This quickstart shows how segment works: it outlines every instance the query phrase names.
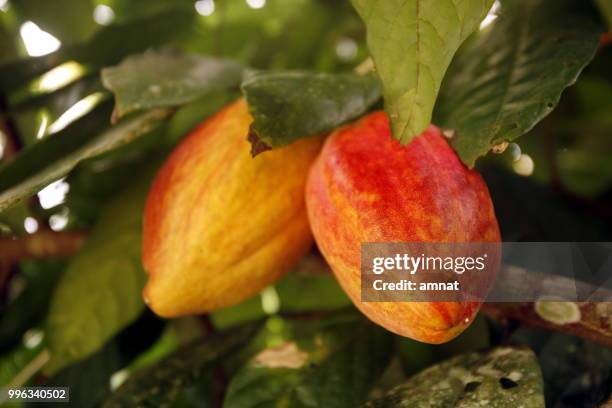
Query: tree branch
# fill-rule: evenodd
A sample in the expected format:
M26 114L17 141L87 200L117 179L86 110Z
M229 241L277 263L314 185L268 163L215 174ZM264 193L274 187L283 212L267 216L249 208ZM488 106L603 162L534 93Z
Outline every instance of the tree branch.
M497 320L505 321L512 320L517 320L529 326L534 326L570 334L584 338L608 347L612 347L612 302L588 302L572 303L572 307L576 306L577 313L579 320L563 324L550 320L536 311L535 303L526 302L524 303L488 303L484 304L482 309L484 313Z
M0 262L5 263L15 262L24 259L44 259L69 256L72 255L80 249L86 236L86 232L78 231L56 232L48 230L42 230L34 234L15 237L0 238Z

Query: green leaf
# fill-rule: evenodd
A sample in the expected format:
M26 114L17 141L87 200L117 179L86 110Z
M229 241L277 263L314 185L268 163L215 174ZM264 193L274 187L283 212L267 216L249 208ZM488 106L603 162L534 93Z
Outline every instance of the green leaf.
M461 49L450 68L442 88L436 110L435 123L455 130L451 143L467 166L473 166L477 158L484 155L494 146L502 142L514 140L524 134L554 109L564 88L574 83L582 70L591 60L598 46L601 28L587 3L570 0L509 0L503 3L501 14L489 29L484 31Z
M278 306L278 311L291 313L319 312L339 309L351 305L351 301L342 290L329 267L321 256L317 254L309 254L300 260L294 269L275 285L268 288L259 294L237 305L219 310L211 313L210 317L216 327L228 327L265 317L271 310L264 311L263 304L269 299ZM308 296L303 295L308 292Z
M412 0L351 0L367 27L367 43L379 76L382 81L386 112L390 115L393 136L403 143L407 143L414 137L422 133L430 123L436 98L445 73L456 51L463 41L476 29L492 4L492 0L469 0L465 1L445 0L434 1Z
M304 257L296 267L287 276L275 286L279 296L281 310L288 312L300 312L333 310L351 305L351 301L343 291L330 268L321 256L312 254ZM308 292L308 296L303 295Z
M133 321L145 307L141 294L146 277L142 268L140 255L141 243L142 212L150 177L149 175L112 201L104 208L83 249L72 258L53 295L46 324L46 330L51 357L47 370L51 372L83 358L99 350L113 335Z
M44 385L48 387L70 387L70 405L81 408L97 408L111 395L111 388L114 384L113 374L126 369L141 353L145 352L157 339L163 328L163 322L151 313L143 313L140 318L116 335L99 350L86 358L64 368L47 380ZM36 408L40 403L31 403L26 406Z
M251 126L251 140L262 142L268 147L278 147L288 145L300 138L328 132L339 126L364 114L380 99L379 81L373 76L359 76L355 74L319 74L296 71L275 73L257 73L246 79L242 85L254 122Z
M490 406L502 408L515 408L521 406L525 408L544 408L543 384L540 369L534 354L530 350L505 347L501 347L486 353L472 353L460 355L444 362L426 369L391 391L382 398L370 402L364 406L370 408L444 408L448 407L465 408L483 406Z
M7 91L13 90L23 85L29 81L66 61L74 60L95 69L111 64L119 63L124 57L161 44L190 28L194 19L194 13L189 10L174 9L130 21L126 23L113 25L101 28L86 42L78 45L63 47L53 53L43 56L12 61L0 66L0 89Z
M117 341L113 340L104 345L101 350L79 362L69 366L61 370L47 381L43 386L52 387L70 387L70 399L71 405L81 408L90 408L99 407L99 405L110 393L110 377L116 372L122 369L130 360L121 351ZM28 407L35 408L39 404L31 403Z
M20 272L14 279L12 285L26 286L4 309L0 315L0 351L21 341L24 333L29 329L38 324L44 319L48 306L50 296L64 269L66 263L58 261L26 261L20 263Z
M170 51L158 51L129 57L117 66L102 69L102 79L104 86L115 94L116 101L115 116L119 118L133 111L161 107L174 107L195 101L204 95L217 91L238 87L242 78L243 68L238 63L227 60L190 54L186 54Z
M537 183L532 180L492 166L488 166L482 169L482 175L488 187L494 203L503 241L516 242L559 242L563 241L574 242L606 242L612 240L612 232L606 219L590 211L586 211L570 199L553 188Z
M486 349L490 347L490 337L489 328L483 314L479 314L473 322L461 335L446 343L435 345L420 342L412 339L399 337L396 339L400 360L403 366L405 373L412 375L436 363L456 355Z
M536 351L541 368L545 385L545 393L547 406L558 408L597 407L606 407L601 403L612 393L612 383L609 376L612 365L612 349L575 336L522 326L515 331L509 340L513 344L525 345ZM610 309L610 302L592 303L597 313L606 314Z
M279 346L266 349L257 354L246 366L233 377L228 389L224 407L228 408L301 407L316 407L353 408L363 403L374 383L379 379L389 362L393 351L391 334L373 325L355 313L350 313L313 323L295 322L293 326L296 334L293 341L287 341Z
M10 112L13 114L18 114L43 108L47 109L52 117L58 117L79 101L94 93L104 91L104 90L97 75L87 75L58 89L48 93L36 94L23 100L17 102L10 106Z
M34 344L25 344L25 342L19 343L11 350L5 353L0 356L0 386L5 387L10 387L21 386L23 381L30 379L22 374L25 372L27 373L29 365L40 366L35 360L40 360L45 361L44 341L42 341L41 330L37 329L33 336L39 336L40 342L37 338ZM6 403L5 396L1 396L0 399L2 406Z
M61 131L48 137L26 149L14 160L0 170L0 211L17 202L30 196L46 185L64 176L83 160L116 148L133 140L145 134L171 114L171 110L158 109L149 111L127 119L113 127L107 128L111 110L109 104L102 104L89 114L76 121Z
M137 372L128 379L104 404L103 408L132 407L153 407L168 406L177 398L181 391L195 383L205 375L206 371L230 353L247 342L254 334L256 326L249 325L208 336L202 341L181 349L155 364Z

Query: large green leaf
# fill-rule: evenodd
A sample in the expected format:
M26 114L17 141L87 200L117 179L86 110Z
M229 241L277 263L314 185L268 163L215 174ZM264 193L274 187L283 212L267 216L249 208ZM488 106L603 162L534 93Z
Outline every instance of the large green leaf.
M592 58L598 46L601 29L588 3L570 0L508 0L503 3L501 14L491 27L480 34L461 49L450 68L440 94L435 117L435 123L455 130L451 142L465 163L472 167L477 158L486 154L493 146L505 141L514 140L528 131L555 107L564 88L574 83L581 71Z
M484 354L476 353L463 354L426 369L391 391L380 399L369 402L365 407L370 408L466 408L482 406L488 406L500 408L544 408L543 384L540 369L534 354L530 350L501 347Z
M253 74L243 82L242 88L248 102L250 112L254 117L250 138L256 148L258 141L268 147L278 147L290 144L299 138L325 133L365 113L380 97L379 81L373 76L359 76L355 74L319 74L296 71L294 72L264 73Z
M103 210L84 247L70 262L53 295L46 324L46 331L51 357L47 370L51 372L83 358L97 351L115 334L130 323L141 313L145 306L141 296L146 276L142 268L140 255L141 245L142 212L150 176L147 176L108 204Z
M113 127L107 128L111 109L110 104L103 104L89 114L76 121L61 131L48 137L25 150L14 160L0 170L0 210L30 196L46 185L64 176L69 172L81 161L121 146L145 134L170 115L173 111L166 109L159 109L148 111L125 120Z
M476 29L492 4L492 0L468 0L464 1L446 0L431 1L417 0L351 0L367 27L367 43L383 86L386 110L390 117L394 137L404 143L423 132L430 123L436 98L445 73L456 51L463 41Z
M114 93L116 98L115 115L118 118L134 111L159 107L173 107L192 102L205 95L214 92L238 87L242 78L243 67L237 63L227 60L190 54L186 54L170 51L158 51L129 57L120 64L114 67L102 69L102 80L105 87Z
M183 348L151 366L138 371L109 398L103 405L106 408L133 407L152 407L169 406L184 389L192 385L202 378L212 365L248 341L254 333L255 326L249 325L218 333L204 339L204 340Z
M44 56L17 60L0 66L0 89L7 91L13 90L65 61L74 60L95 69L111 64L117 63L124 57L151 47L157 46L190 28L195 14L189 10L172 9L125 23L105 27L100 29L86 42L78 45L63 47L53 53Z
M393 351L391 334L371 324L361 317L351 313L313 323L294 323L295 336L293 341L288 341L278 346L266 349L257 354L245 367L234 376L229 386L224 406L228 408L301 407L316 407L353 408L360 405L366 398L369 391L385 369Z

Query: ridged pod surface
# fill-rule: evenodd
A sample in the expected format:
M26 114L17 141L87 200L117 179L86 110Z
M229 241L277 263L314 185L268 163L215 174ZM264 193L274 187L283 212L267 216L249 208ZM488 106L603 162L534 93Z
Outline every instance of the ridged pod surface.
M149 278L144 291L145 300L153 311L165 317L202 313L236 304L255 294L278 279L300 259L313 243L304 203L304 190L308 171L320 149L322 139L318 137L301 140L289 146L265 152L253 158L250 153L250 145L246 138L252 120L245 101L241 99L227 107L201 125L182 141L159 171L150 190L145 207L143 239L143 263Z
M387 115L383 112L375 112L355 123L338 130L329 137L311 171L307 186L306 199L310 222L317 244L346 292L358 308L373 321L398 334L429 343L441 343L452 339L470 324L480 306L479 302L361 302L360 250L362 242L498 242L501 238L488 189L478 173L465 167L436 127L432 126L405 147L392 138Z

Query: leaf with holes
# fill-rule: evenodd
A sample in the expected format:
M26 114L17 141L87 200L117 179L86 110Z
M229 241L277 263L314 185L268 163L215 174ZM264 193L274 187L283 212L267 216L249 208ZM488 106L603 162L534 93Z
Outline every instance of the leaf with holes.
M365 408L413 408L446 407L466 408L478 406L493 406L501 408L513 408L521 406L525 408L544 408L543 383L540 369L534 354L530 350L506 347L501 347L486 353L470 353L457 356L440 364L428 368L411 378L405 383L393 389L383 397L365 404Z
M134 111L145 109L180 106L194 101L203 96L214 92L238 87L242 78L243 67L239 64L228 60L170 51L164 51L150 52L129 57L117 66L102 69L102 81L105 87L114 93L116 99L115 118L119 118Z
M84 248L72 258L55 291L52 298L46 323L47 338L51 355L51 360L46 368L48 372L54 372L63 367L86 357L99 350L109 339L135 319L145 308L141 293L146 277L140 261L142 212L150 177L147 173L143 178L129 188L105 207L85 244Z
M379 76L382 82L386 110L390 117L394 137L404 144L423 132L430 123L436 98L445 73L456 51L464 40L476 29L492 4L492 0L470 0L458 2L453 0L425 1L420 0L351 0L367 27L367 42Z
M450 68L440 94L435 116L435 123L456 130L451 142L464 162L472 167L477 158L484 155L494 146L504 141L514 140L528 131L551 111L558 102L563 89L575 82L582 69L589 63L598 47L601 28L588 4L571 0L536 0L514 1L510 0L503 3L500 15L490 28L484 31L461 49Z
M393 350L393 338L391 334L365 320L354 313L341 313L317 322L298 322L290 323L294 333L293 339L278 346L265 349L258 354L240 371L232 378L224 405L227 408L281 407L318 407L353 408L363 403L369 392L389 363Z
M254 152L258 152L257 146L261 143L264 150L269 147L279 147L287 145L303 137L312 136L328 132L345 123L362 115L370 109L380 98L380 90L378 80L372 75L360 76L353 74L321 74L296 71L292 72L268 73L253 74L243 82L242 88L247 100L250 112L254 119L251 129L250 139L254 147Z

